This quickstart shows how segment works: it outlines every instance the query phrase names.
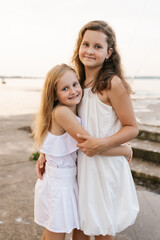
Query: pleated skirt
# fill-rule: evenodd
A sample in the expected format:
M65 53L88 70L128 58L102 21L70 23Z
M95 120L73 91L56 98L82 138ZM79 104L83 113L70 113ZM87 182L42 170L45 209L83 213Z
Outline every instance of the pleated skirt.
M64 232L65 233L69 233L75 228L79 229L79 225L78 202L78 194L77 175L77 171L76 167L70 168L57 168L51 167L46 164L45 172L43 176L43 180L38 179L35 186L34 210L34 219L36 223L44 227L50 231L60 233Z

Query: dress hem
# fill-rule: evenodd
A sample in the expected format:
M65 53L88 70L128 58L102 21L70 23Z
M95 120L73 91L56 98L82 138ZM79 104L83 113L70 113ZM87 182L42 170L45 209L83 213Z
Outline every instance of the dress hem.
M74 228L75 229L78 229L79 231L80 228L76 226L71 228L72 229L66 230L58 230L51 228L46 225L41 223L35 219L34 218L34 222L39 225L43 227L52 232L59 233L67 233L68 234L72 232Z
M117 233L119 233L123 231L130 226L133 225L136 219L139 212L140 211L138 211L133 219L130 223L123 227L118 229L117 231L113 233L114 232L108 232L110 231L104 232L102 234L102 232L94 234L93 233L91 234L88 232L81 229L85 235L94 236L104 235L103 236L109 235L115 237Z

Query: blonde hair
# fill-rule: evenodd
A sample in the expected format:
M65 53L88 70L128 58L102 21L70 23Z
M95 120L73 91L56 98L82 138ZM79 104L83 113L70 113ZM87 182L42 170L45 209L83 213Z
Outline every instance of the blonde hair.
M82 87L84 86L85 76L85 70L84 66L80 60L79 57L79 51L85 32L88 30L98 31L104 33L106 36L106 41L108 45L108 50L112 47L113 51L109 59L105 60L102 67L96 77L96 80L92 89L93 92L100 92L104 89L111 89L111 81L113 77L113 76L117 75L121 80L128 93L131 93L132 91L130 86L125 79L121 63L121 59L117 48L116 38L115 34L113 30L106 22L102 21L92 21L83 26L83 27L80 31L78 37L74 52L72 59L72 62L75 69L76 70L81 83Z
M56 99L56 89L57 83L60 79L65 73L67 71L75 71L71 67L65 64L59 64L61 65L57 65L50 70L47 74L45 80L43 88L42 93L40 108L35 120L35 127L33 132L34 144L35 148L40 148L42 144L44 138L47 132L50 128L52 119L52 112L55 107L58 103Z

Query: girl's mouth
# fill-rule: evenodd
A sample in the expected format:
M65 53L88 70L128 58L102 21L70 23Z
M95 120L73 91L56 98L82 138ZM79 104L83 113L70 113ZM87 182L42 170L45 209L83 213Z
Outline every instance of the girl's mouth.
M89 59L95 60L94 59L96 58L89 56L84 56L84 58Z
M69 99L76 99L79 95L80 94L76 94L76 95L69 97Z

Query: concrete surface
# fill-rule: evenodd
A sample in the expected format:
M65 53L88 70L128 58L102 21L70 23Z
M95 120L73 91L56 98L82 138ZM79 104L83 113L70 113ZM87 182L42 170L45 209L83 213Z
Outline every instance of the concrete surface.
M0 172L0 240L37 240L41 239L43 229L33 222L33 210L34 186L36 181L35 166L35 162L28 159L33 150L33 144L31 134L25 130L18 130L31 124L33 116L31 115L18 115L20 116L4 117L0 118ZM140 204L140 212L136 221L135 224L116 236L116 240L160 240L160 235L159 223L160 221L160 195L156 193L149 191L144 188L137 186L137 192ZM65 240L70 240L72 236L67 235Z
M132 174L134 177L148 181L148 180L153 184L158 183L160 186L160 166L159 164L147 161L144 160L140 158L135 158L130 162L130 166L132 173Z
M10 80L4 85L0 85L0 240L40 240L43 230L41 227L34 223L33 218L33 211L34 189L35 183L37 178L35 172L35 162L30 161L29 157L33 151L33 144L31 136L26 127L30 126L33 118L33 115L37 110L40 100L40 92L43 84L43 80L16 80ZM136 220L135 224L117 235L115 240L160 240L160 231L159 227L160 219L160 195L143 187L136 185L140 206L140 212ZM160 132L160 99L139 99L133 101L133 103L137 119L140 125L147 130L150 129L151 132ZM71 236L67 235L65 240L71 240ZM144 169L142 165L140 169Z

